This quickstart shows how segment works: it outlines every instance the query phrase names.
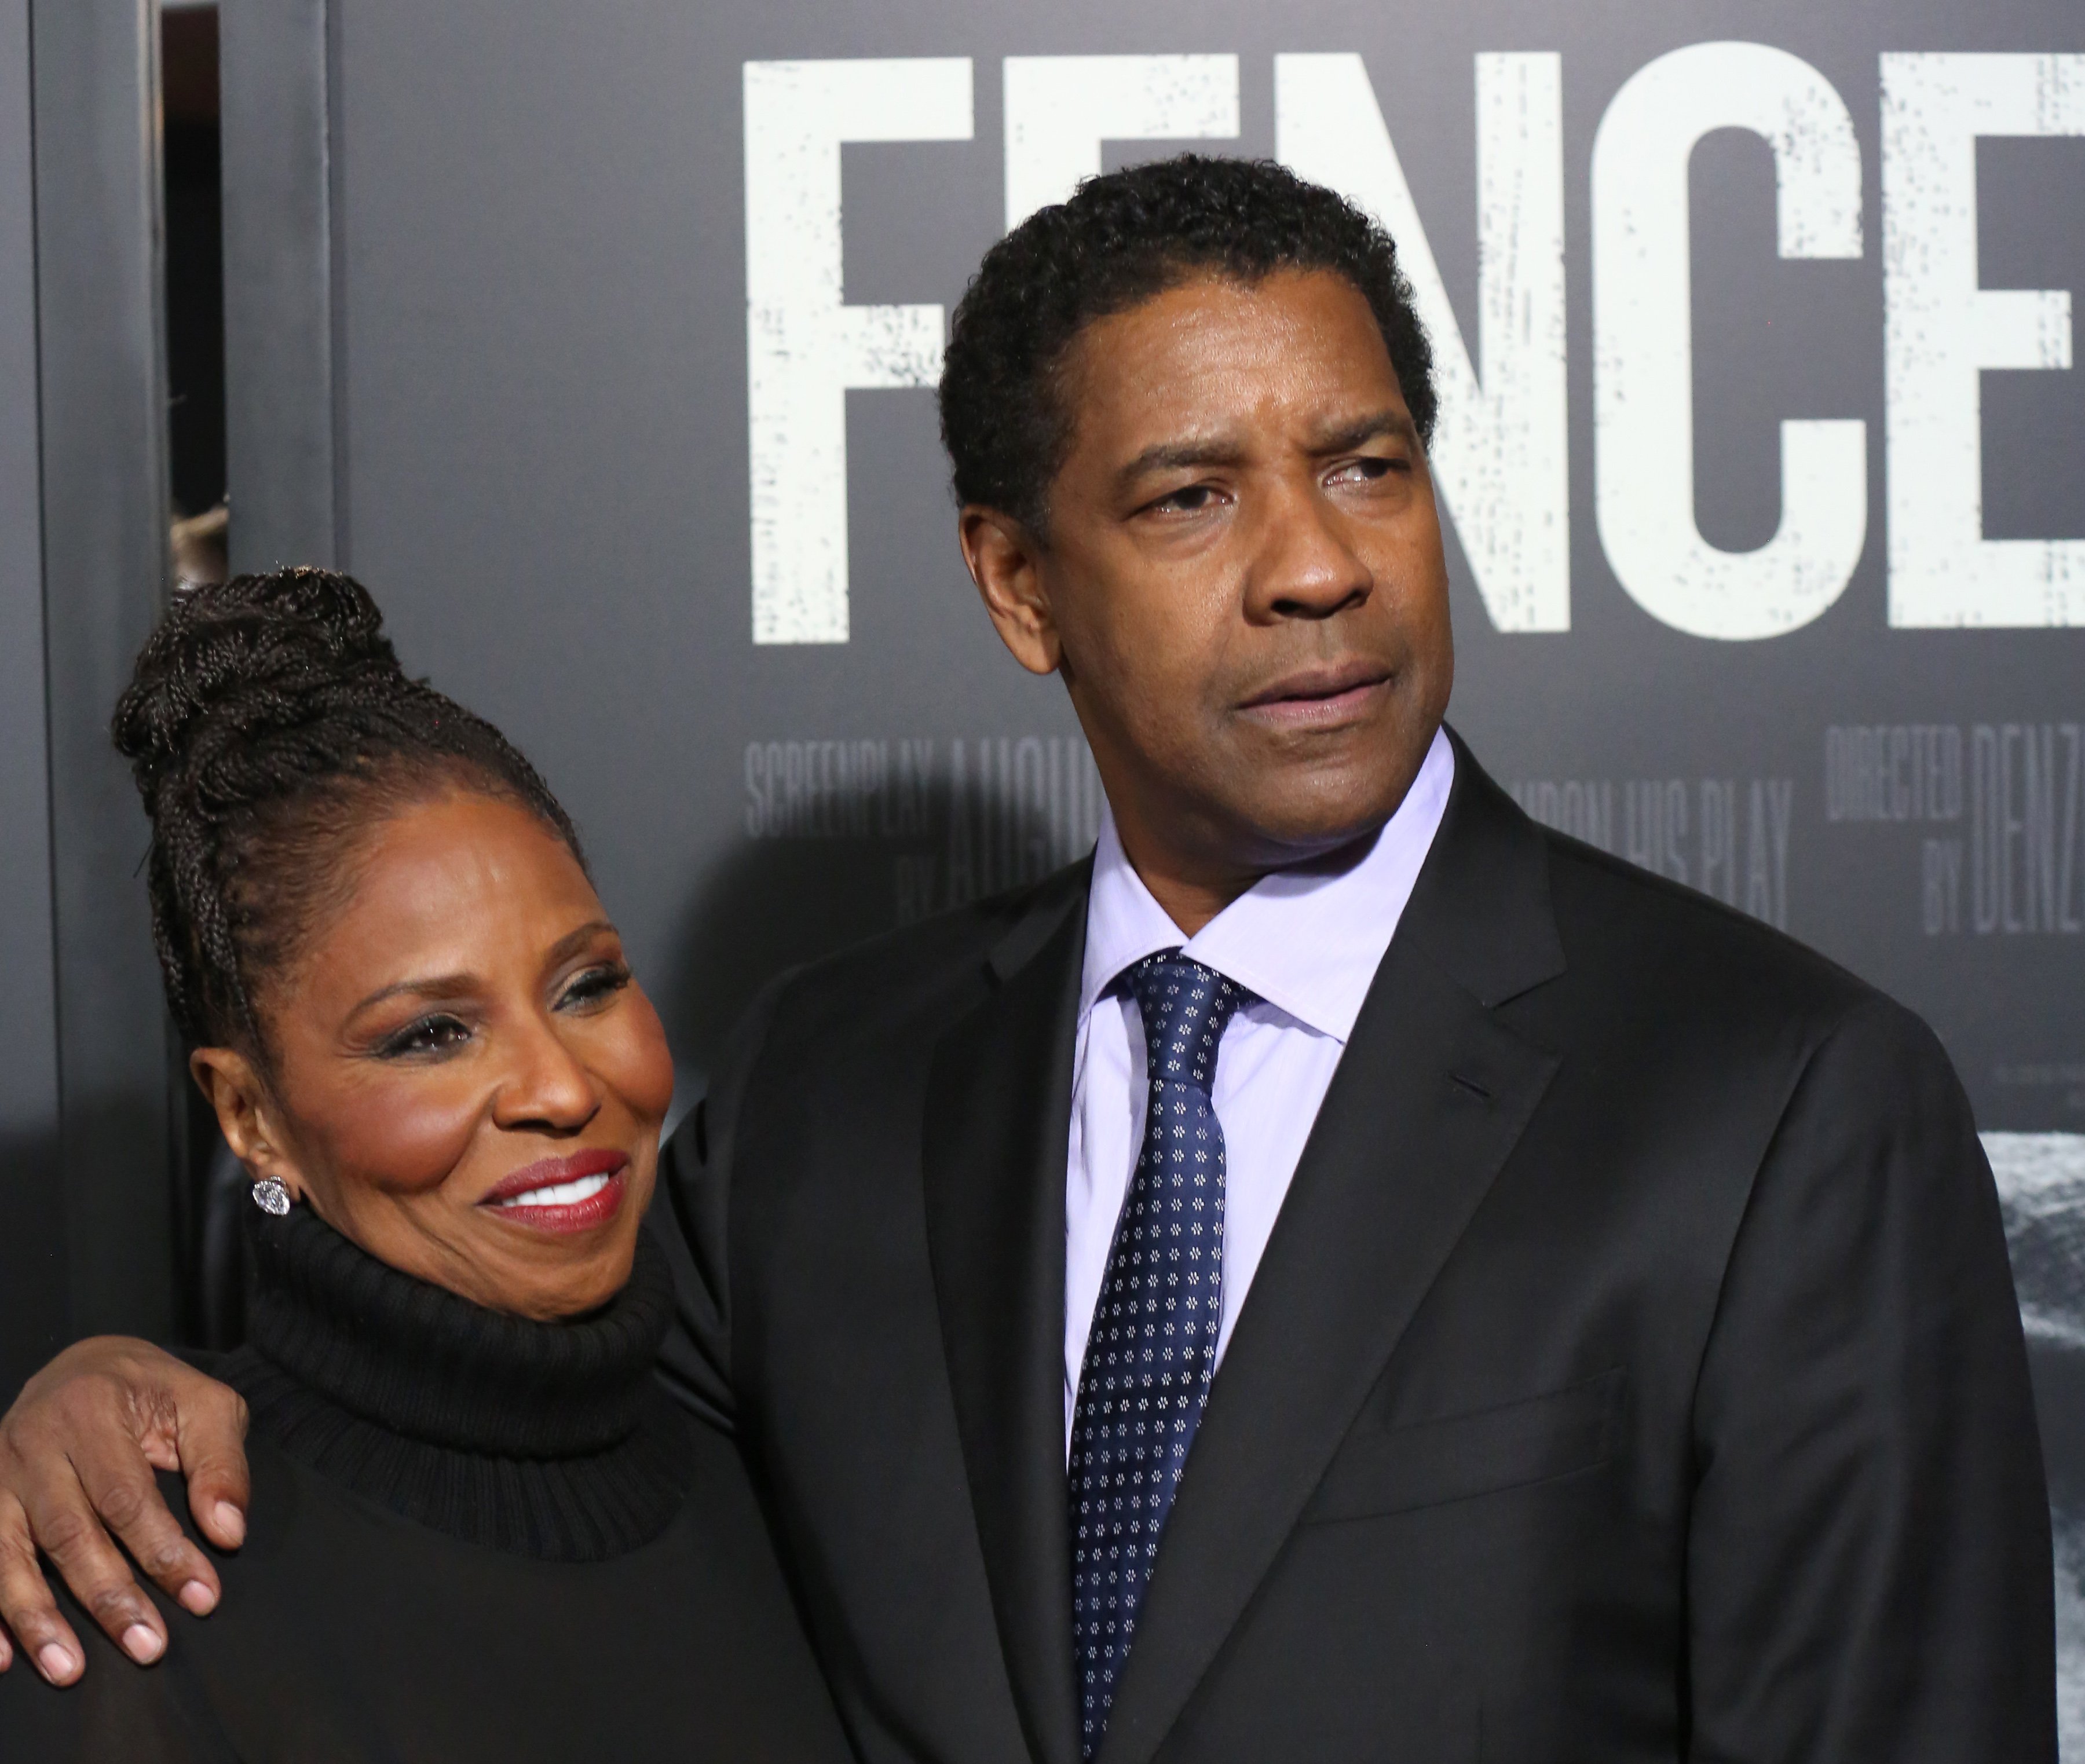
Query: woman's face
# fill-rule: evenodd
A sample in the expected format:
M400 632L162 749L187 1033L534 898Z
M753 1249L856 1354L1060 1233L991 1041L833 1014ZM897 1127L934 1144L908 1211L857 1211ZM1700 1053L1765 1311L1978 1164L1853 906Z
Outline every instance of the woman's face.
M511 803L459 791L401 810L371 832L357 850L348 904L315 930L257 1000L273 1056L265 1079L235 1049L202 1049L191 1061L234 1149L256 1177L275 1176L328 1223L381 1261L490 1307L537 1319L575 1314L605 1302L629 1278L636 1233L655 1181L658 1135L672 1096L672 1064L657 1015L626 967L618 935L571 850L532 814Z

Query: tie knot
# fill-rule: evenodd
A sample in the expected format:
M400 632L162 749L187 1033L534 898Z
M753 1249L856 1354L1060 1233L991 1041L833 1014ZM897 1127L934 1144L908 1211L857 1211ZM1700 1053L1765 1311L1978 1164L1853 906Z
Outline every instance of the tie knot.
M1239 1007L1256 1001L1256 994L1174 949L1147 957L1127 970L1125 979L1139 1006L1147 1040L1148 1071L1152 1081L1191 1083L1207 1093L1212 1083L1218 1045L1225 1027Z

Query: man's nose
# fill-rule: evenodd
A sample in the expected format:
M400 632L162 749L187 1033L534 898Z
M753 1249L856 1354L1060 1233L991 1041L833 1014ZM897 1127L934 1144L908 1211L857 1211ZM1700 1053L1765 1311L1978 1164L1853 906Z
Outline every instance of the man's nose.
M495 1119L504 1128L534 1128L561 1132L577 1131L588 1122L601 1106L601 1091L592 1073L560 1037L554 1024L539 1021L529 1023L511 1042L509 1061L495 1101Z
M1314 484L1285 486L1266 502L1248 589L1248 616L1258 619L1327 618L1365 600L1374 587L1373 572L1346 540L1343 516Z

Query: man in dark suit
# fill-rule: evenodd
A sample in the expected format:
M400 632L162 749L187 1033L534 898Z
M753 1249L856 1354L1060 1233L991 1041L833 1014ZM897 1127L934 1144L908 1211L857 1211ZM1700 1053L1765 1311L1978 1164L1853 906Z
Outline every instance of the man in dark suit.
M2053 1760L2051 1557L2036 1426L1996 1202L1962 1091L1928 1031L1901 1008L1769 929L1530 823L1442 726L1452 669L1442 542L1424 447L1435 413L1425 346L1386 239L1336 198L1272 167L1187 159L1101 178L996 247L956 316L941 395L968 563L1001 636L1024 667L1063 675L1106 785L1111 814L1093 859L1023 893L957 913L780 978L758 1001L705 1102L669 1147L659 1224L679 1264L685 1312L664 1372L687 1402L736 1429L759 1474L821 1657L868 1760ZM214 1597L208 1563L168 1534L134 1441L178 1423L199 1512L240 1495L236 1437L212 1386L133 1344L87 1343L31 1388L0 1441L0 1609L32 1651L67 1643L25 1549L32 1527L112 1634L148 1612L85 1506L96 1498L163 1584Z

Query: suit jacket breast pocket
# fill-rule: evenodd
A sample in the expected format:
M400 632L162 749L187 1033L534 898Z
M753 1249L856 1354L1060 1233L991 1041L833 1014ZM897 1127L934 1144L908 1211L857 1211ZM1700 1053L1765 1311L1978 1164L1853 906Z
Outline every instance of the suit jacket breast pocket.
M1606 1463L1616 1448L1624 1379L1622 1368L1563 1389L1482 1410L1401 1426L1381 1427L1365 1418L1349 1435L1302 1516L1306 1524L1383 1516L1492 1494L1589 1471Z

